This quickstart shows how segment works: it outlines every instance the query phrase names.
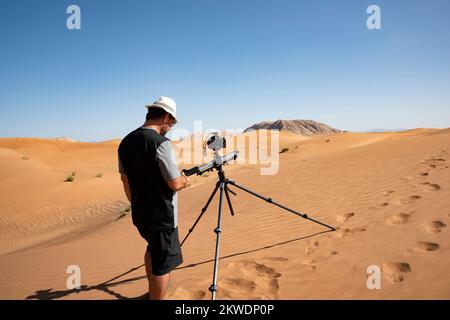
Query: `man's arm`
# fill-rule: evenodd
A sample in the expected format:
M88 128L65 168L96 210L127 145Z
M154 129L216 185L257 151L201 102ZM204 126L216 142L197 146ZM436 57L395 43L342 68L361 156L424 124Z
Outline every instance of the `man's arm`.
M129 185L127 176L123 174L121 174L121 181L122 181L125 193L129 201L131 202L131 193Z
M176 192L183 189L187 187L188 178L184 175L182 175L172 180L170 180L166 181L169 187L175 192Z
M118 163L119 171L121 175L121 179L125 193L129 201L131 202L131 191L129 185L128 179L126 174L125 169L121 161L120 156L118 158Z
M160 168L163 177L169 187L175 192L187 187L187 177L180 174L172 145L170 141L165 141L158 147L156 155L156 159Z

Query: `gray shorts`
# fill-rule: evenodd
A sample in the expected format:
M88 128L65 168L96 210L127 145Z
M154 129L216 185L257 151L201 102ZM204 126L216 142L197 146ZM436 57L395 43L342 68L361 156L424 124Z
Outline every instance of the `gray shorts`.
M166 274L173 270L183 262L182 254L178 234L178 228L168 230L158 230L138 229L140 234L148 243L147 250L150 254L152 263L152 274L158 276Z

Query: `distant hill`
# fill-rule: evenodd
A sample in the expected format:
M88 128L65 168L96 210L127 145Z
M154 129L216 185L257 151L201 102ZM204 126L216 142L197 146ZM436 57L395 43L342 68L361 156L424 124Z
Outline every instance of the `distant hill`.
M401 128L399 129L387 129L381 128L377 128L375 129L367 130L366 132L370 133L374 133L391 132L400 132L410 130L408 129Z
M263 122L257 123L246 129L244 132L261 129L274 130L286 131L307 136L327 134L338 133L343 131L333 128L325 124L311 120L280 120L282 119L270 122L265 121Z

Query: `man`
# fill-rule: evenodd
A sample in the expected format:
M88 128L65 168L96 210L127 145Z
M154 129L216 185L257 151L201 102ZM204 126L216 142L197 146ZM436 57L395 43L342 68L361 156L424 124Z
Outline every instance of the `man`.
M131 202L133 223L137 228L140 234L148 243L144 259L149 285L150 299L155 300L165 299L171 271L181 264L183 260L178 235L177 191L187 187L187 177L180 174L171 142L165 135L176 123L176 102L169 97L159 97L153 104L146 106L148 110L144 125L131 132L123 139L118 148L119 164L119 170L127 198Z

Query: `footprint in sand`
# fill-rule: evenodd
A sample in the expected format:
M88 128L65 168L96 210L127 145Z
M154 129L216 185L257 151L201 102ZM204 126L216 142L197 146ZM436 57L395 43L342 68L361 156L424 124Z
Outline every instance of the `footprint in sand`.
M313 258L307 259L303 261L302 262L302 263L307 269L311 271L315 271L319 266L319 262L322 262L338 254L338 252L336 251L329 251L320 256Z
M414 202L422 198L421 197L421 196L416 195L412 195L412 196L407 197L400 200L400 204L404 205L413 203Z
M358 227L354 228L335 228L338 230L334 233L334 237L338 238L342 238L356 234L367 231L367 227Z
M413 249L416 251L423 252L430 252L439 250L440 247L439 243L418 241L414 247Z
M390 191L384 192L383 191L383 196L387 197L391 195L391 194L395 192L396 191L391 190Z
M201 290L193 291L188 290L180 286L176 288L173 292L169 293L169 298L173 299L182 300L199 300L203 299L206 295L206 291ZM148 300L148 297L145 299Z
M404 281L407 274L412 272L412 270L409 264L405 262L392 262L390 263L383 263L382 269L384 274L386 275L387 279L393 283L397 283L402 282Z
M338 254L338 252L336 251L330 251L326 253L321 257L325 258L326 258L326 259Z
M252 291L256 288L256 284L255 281L246 279L238 278L225 278L223 281L223 283L233 286L242 287L240 288L245 288L246 291Z
M251 261L246 261L232 262L227 265L225 273L229 276L219 280L218 286L222 289L218 292L225 297L232 299L241 296L249 297L249 299L276 299L278 296L279 285L277 279L282 275L271 268L253 260Z
M423 188L427 191L437 191L441 189L440 185L427 182L422 182L424 183L420 183L420 184L425 187Z
M403 224L408 223L410 218L411 214L403 213L398 213L400 214L396 214L387 218L386 221L387 223L392 225L399 224Z
M318 250L319 246L319 241L314 241L314 242L305 248L305 252L304 255L306 256L310 255L314 253Z
M389 204L388 202L384 202L382 203L371 207L369 208L373 210L378 209L384 208L390 205Z
M271 261L280 262L284 262L288 261L288 258L282 257L265 257L263 258L262 259L262 260Z
M336 218L336 220L339 222L345 222L352 218L352 217L356 215L355 214L354 212L349 212L351 213L339 214Z
M422 172L420 175L423 177L429 176L429 173L427 172Z
M439 167L445 166L446 159L445 159L441 157L434 157L436 158L431 158L421 161L421 165L422 164L426 165L432 169Z
M317 260L313 259L308 259L303 261L302 260L302 264L309 270L313 271L317 269L318 265Z
M406 182L411 181L415 179L413 176L405 176L399 179L401 179L401 180Z
M430 233L434 234L439 233L443 230L442 229L446 227L446 224L441 221L432 221L424 225L425 229Z

